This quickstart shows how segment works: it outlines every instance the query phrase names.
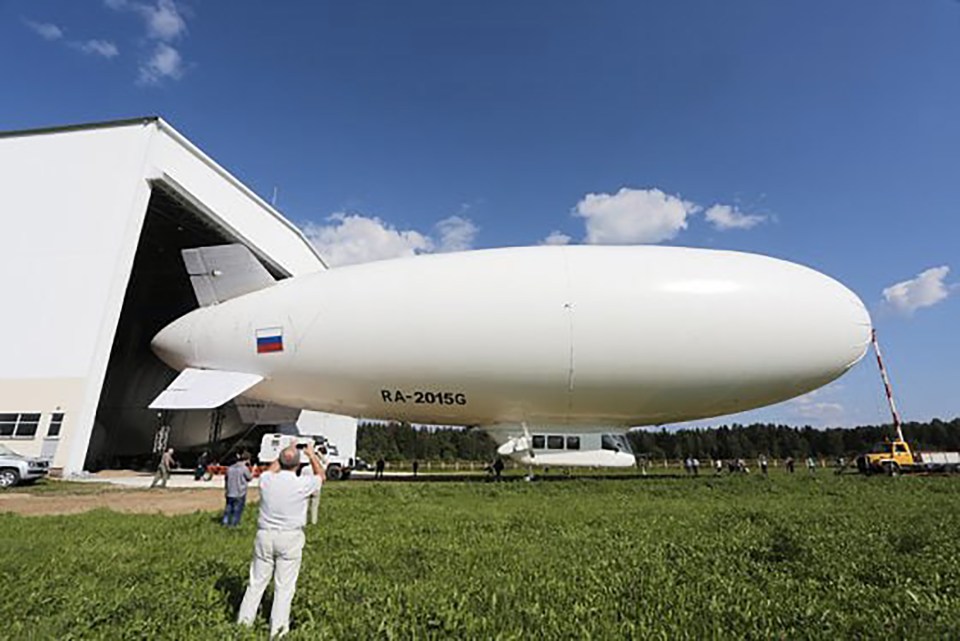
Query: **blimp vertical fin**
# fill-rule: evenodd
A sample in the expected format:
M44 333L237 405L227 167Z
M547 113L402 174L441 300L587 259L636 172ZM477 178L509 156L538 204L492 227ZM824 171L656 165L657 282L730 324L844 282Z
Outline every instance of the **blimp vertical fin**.
M182 257L199 305L203 307L216 304L235 297L271 286L277 282L249 250L241 244L232 244L186 249L182 250Z

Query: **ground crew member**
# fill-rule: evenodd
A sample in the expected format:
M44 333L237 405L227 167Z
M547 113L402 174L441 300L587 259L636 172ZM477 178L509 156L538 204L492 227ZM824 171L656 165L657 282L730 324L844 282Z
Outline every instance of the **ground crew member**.
M239 526L244 508L249 483L252 479L252 472L249 466L249 456L245 453L237 456L236 460L227 470L225 476L225 495L226 503L224 513L221 521L224 526L235 527Z
M253 560L250 567L249 583L239 610L238 623L252 626L264 591L272 576L274 580L274 597L270 620L270 634L282 636L289 628L290 607L294 596L305 540L303 528L306 523L308 501L311 495L318 492L326 476L311 442L305 449L313 475L296 476L300 463L300 450L295 446L287 447L260 477L260 503L257 535L255 539Z
M174 448L169 448L162 454L161 459L150 487L152 489L159 484L162 488L166 488L167 482L169 479L171 471L176 464L173 458Z
M209 454L205 449L198 458L196 464L194 474L195 481L199 481L204 478L207 472L207 467L209 463Z

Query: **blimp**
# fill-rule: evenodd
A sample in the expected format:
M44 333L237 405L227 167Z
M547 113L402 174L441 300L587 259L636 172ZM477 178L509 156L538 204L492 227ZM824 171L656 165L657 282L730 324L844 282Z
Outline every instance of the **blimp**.
M627 466L636 461L624 433L630 428L714 417L770 405L810 392L840 377L863 357L870 343L871 319L861 300L843 284L808 267L766 256L730 251L660 246L535 246L424 255L342 267L276 282L242 245L184 249L184 261L201 306L164 327L151 341L153 352L181 374L150 405L155 409L215 408L240 395L268 403L342 415L416 423L473 426L489 431L501 452L529 464Z

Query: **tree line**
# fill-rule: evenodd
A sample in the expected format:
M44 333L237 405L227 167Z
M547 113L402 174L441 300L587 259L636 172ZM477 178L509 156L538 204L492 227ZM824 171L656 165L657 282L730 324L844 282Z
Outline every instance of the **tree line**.
M762 454L775 458L816 456L825 457L849 456L868 451L887 438L893 438L894 432L892 425L869 425L852 428L838 428L818 429L808 426L802 427L759 423L747 425L734 424L713 429L652 430L633 430L628 434L635 452L655 458L668 458L677 459L687 457L732 459L741 458L750 459ZM909 422L903 425L904 437L915 449L960 451L960 417L948 422L934 419L928 423Z
M869 425L852 428L815 429L809 426L800 427L757 423L748 425L733 424L718 427L674 430L641 428L627 433L636 454L656 459L680 459L690 456L702 459L750 459L762 454L775 458L816 456L821 457L849 456L869 450L884 439L893 437L892 425ZM416 427L403 422L379 423L361 422L358 429L357 454L370 462L382 457L386 460L489 461L496 457L496 444L483 430L442 427ZM960 416L950 421L935 419L927 423L911 422L903 424L904 436L914 449L960 451Z
M456 460L471 461L491 461L496 455L496 444L483 430L442 427L413 426L404 422L376 423L361 422L358 426L357 441L357 455L369 462L382 457L388 461L413 460L450 461Z

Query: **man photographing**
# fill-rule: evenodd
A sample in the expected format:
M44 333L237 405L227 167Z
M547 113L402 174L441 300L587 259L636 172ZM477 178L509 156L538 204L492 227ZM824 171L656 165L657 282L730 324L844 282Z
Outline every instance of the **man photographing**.
M290 610L296 586L305 540L303 529L306 522L308 501L310 496L318 491L325 478L323 467L311 443L304 450L314 474L298 476L297 471L300 465L300 450L294 444L282 450L278 457L260 477L260 498L258 528L254 546L254 556L250 568L249 583L239 610L238 623L252 626L264 591L272 575L274 579L274 597L270 620L271 636L284 634L288 631Z

